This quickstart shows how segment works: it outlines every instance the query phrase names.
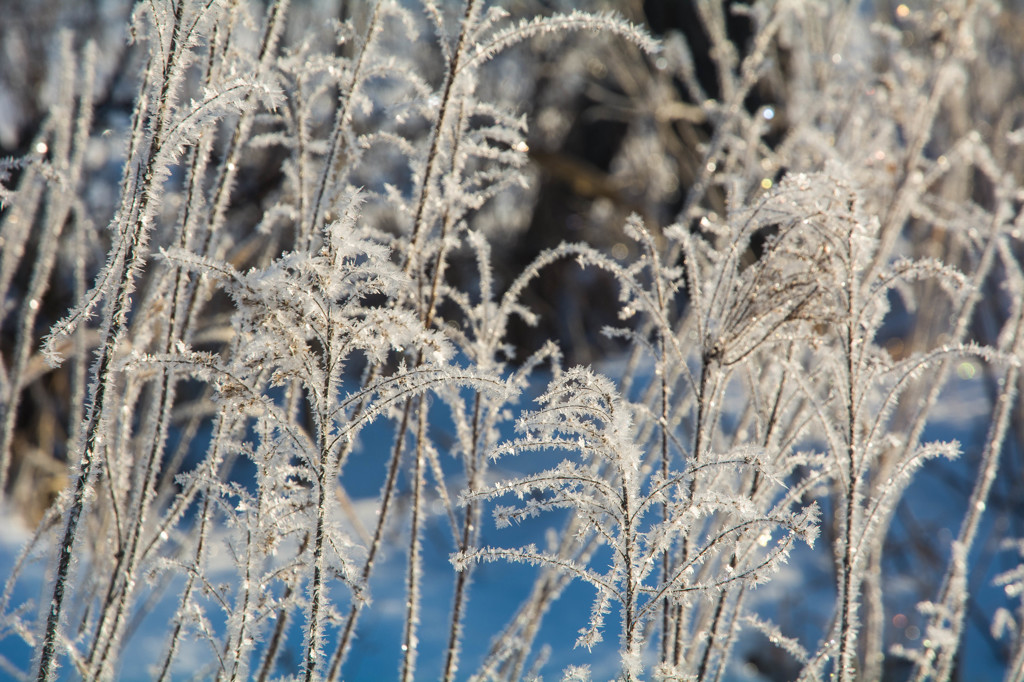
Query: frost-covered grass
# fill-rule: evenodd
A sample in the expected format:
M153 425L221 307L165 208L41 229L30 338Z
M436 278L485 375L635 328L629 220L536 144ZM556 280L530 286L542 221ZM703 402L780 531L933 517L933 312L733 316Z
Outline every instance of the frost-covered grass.
M1024 122L1020 7L968 0L873 8L813 2L574 4L461 1L144 0L48 1L32 11L11 9L0 38L0 488L2 492L0 674L16 679L359 679L880 680L1024 679L1020 363L1024 353Z

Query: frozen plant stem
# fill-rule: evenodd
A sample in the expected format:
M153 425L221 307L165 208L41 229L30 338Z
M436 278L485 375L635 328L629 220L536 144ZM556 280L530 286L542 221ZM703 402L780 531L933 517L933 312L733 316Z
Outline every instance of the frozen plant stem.
M25 297L26 305L18 332L13 361L7 378L8 394L0 397L0 495L7 488L13 440L24 375L34 340L33 334L40 307L37 302L43 300L57 257L60 238L72 209L72 199L79 189L83 170L86 146L93 118L92 102L95 77L96 46L91 43L85 49L83 81L78 88L78 116L73 116L76 71L70 32L62 37L61 56L62 67L61 100L50 116L52 129L54 164L70 191L51 190L43 212L43 229L38 241L45 247L36 258Z
M847 416L848 420L847 469L848 473L844 509L844 522L842 526L843 559L841 569L842 589L841 587L842 600L839 630L840 647L837 662L839 669L838 682L847 682L854 674L853 659L856 645L855 612L857 608L857 600L854 595L855 585L854 558L854 531L855 507L858 502L858 487L859 475L857 471L855 438L857 432L856 423L854 381L855 373L852 345L854 340L852 323L847 325L848 375Z
M378 29L378 19L384 0L374 1L374 7L364 37L357 47L357 54L349 81L342 87L338 97L338 105L328 150L316 189L309 217L310 228L308 233L312 236L319 225L323 211L324 196L330 181L335 179L335 168L344 153L345 134L351 126L351 106L363 79L363 74L367 51L371 45Z
M203 497L202 506L198 515L199 524L196 545L193 556L193 570L189 571L183 591L167 649L157 680L163 682L169 679L172 664L181 641L184 616L192 599L198 574L206 553L207 541L212 513L210 496L206 493ZM214 451L208 461L211 470L215 470L219 457L215 454L217 450L219 439L215 436L213 445ZM215 433L219 432L224 426L225 417L222 415L218 418Z
M376 557L381 548L384 532L396 486L411 410L411 402L406 400L395 439L382 495L377 522L372 540L361 573L361 584L367 584L373 569ZM354 600L350 607L338 644L333 655L327 678L332 682L337 679L353 638L359 614L366 602L362 600Z
M424 440L426 436L427 409L425 397L418 400L415 458L413 477L413 494L411 516L410 542L406 586L406 612L403 635L401 677L402 682L413 682L418 644L416 632L419 620L421 572L420 543L420 528L422 512L422 499L424 480Z
M329 453L323 447L320 454L321 459L317 467L316 476L317 494L316 525L313 548L313 573L308 621L307 646L304 659L305 663L304 679L308 682L314 681L322 634L322 626L320 620L320 612L324 599L323 590L325 514L327 488L330 482L327 472L329 468Z
M946 636L925 650L917 661L911 679L916 682L932 679L943 681L951 679L962 634L968 596L967 575L969 558L999 465L999 460L1017 396L1020 367L1015 362L1006 370L996 402L995 410L982 453L982 459L957 538L953 543L951 559L947 567L937 602L941 607L932 614L926 633L946 631ZM1014 329L1009 345L1011 355L1016 358L1024 357L1024 306L1018 306Z
M697 673L697 681L705 680L712 669L713 656L719 655L718 667L715 679L719 678L725 669L724 665L735 627L735 617L740 608L747 590L742 585L737 591L731 616L725 614L731 592L727 590L722 591L717 598L710 635L702 656L700 666ZM762 444L766 449L770 447L775 437L775 430L779 423L780 411L784 395L787 377L783 375L780 380L771 405L771 409L765 423L765 430ZM747 499L754 499L758 491L762 480L760 472L755 472L746 495ZM738 567L738 557L735 551L730 559L730 573Z
M156 160L171 101L170 89L179 54L178 40L185 0L180 0L175 5L173 30L166 64L162 70L157 109L150 120L153 132L145 138L149 143L140 150L134 143L133 148L140 155L129 159L126 169L129 175L122 205L121 244L114 246L115 250L125 247L124 256L113 255L113 271L108 275L115 284L107 299L108 311L104 319L84 435L85 441L78 464L78 471L62 539L58 549L58 563L50 606L48 610L37 673L38 682L50 680L55 668L60 620L79 522L84 509L94 463L104 445L103 423L109 394L115 390L112 363L127 324L135 278L146 256L147 231L156 183ZM147 89L145 82L139 96L138 120L146 116L144 103ZM141 133L138 123L135 130Z
M696 397L696 416L694 430L694 443L689 466L695 468L700 465L705 444L704 437L710 412L709 402L714 392L710 385L713 366L718 366L712 359L710 351L705 349L701 359L698 393ZM674 610L673 658L673 665L678 667L683 661L684 651L683 634L684 620L689 616L681 604L676 604ZM682 538L679 565L687 565L692 561L690 544L687 537ZM698 473L690 477L689 488L689 498L692 502L696 497L698 485ZM710 348L711 341L705 341L705 348Z
M429 226L425 225L425 213L431 197L431 189L439 160L441 140L449 108L453 99L453 90L465 52L469 47L467 38L474 25L479 0L468 0L461 23L460 31L455 50L444 74L439 110L431 131L429 151L427 155L415 213L412 221L413 231L409 241L410 252L406 255L405 270L406 274L410 273L415 265L422 246L421 241L429 230Z
M468 599L467 593L472 567L468 567L457 573L449 631L448 644L446 651L443 678L444 682L452 682L457 671L461 636L461 626L465 605ZM468 456L467 484L469 489L475 489L478 485L478 446L480 437L481 397L478 392L474 397L473 417L471 433L472 441L472 449ZM462 527L462 533L458 551L465 552L475 543L477 524L477 504L473 501L468 501L465 505Z
M838 634L837 679L841 682L849 682L857 677L856 656L859 631L857 613L859 606L860 578L857 564L860 560L857 549L864 529L858 526L858 513L861 502L861 463L857 460L861 449L870 447L870 443L863 443L860 437L862 430L859 420L859 409L863 401L862 386L868 371L864 368L866 351L871 341L861 330L861 321L865 316L862 274L856 263L859 246L856 240L856 218L851 215L846 218L845 232L842 236L844 250L841 267L842 279L840 285L845 306L841 328L845 393L843 423L845 446L845 461L837 473L841 483L845 486L842 509L843 517L840 525L841 559L838 572L841 583Z

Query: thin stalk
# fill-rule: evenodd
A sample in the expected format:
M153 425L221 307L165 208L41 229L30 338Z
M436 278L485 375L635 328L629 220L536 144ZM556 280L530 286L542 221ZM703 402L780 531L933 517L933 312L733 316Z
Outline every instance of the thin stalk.
M729 591L724 589L718 597L710 636L697 672L697 681L703 681L710 670L711 657L717 648L722 648L721 660L726 660L727 656L725 650L728 646L735 628L735 619L738 614L746 587L741 585L738 590L735 607L730 618L724 615ZM766 449L772 444L779 421L783 401L786 377L784 373L779 382L768 418L766 422L765 432L762 442ZM755 472L753 479L747 492L747 498L754 500L761 482L760 472ZM738 566L739 555L734 551L730 560L730 565L733 570ZM718 643L724 629L725 644L719 647ZM719 664L716 674L716 678L720 676L724 666Z
M728 630L725 636L725 643L721 646L723 660L728 661L738 629L737 625L742 603L746 594L747 586L741 586L732 612L728 618L729 626ZM720 664L717 668L714 682L720 682L727 668L725 664Z
M407 568L406 591L406 613L403 634L401 676L402 682L413 682L416 659L418 648L417 627L419 622L420 586L422 569L420 555L420 528L422 513L422 495L424 483L424 439L426 435L427 407L425 396L419 400L418 419L416 437L416 452L413 476L413 496L411 514L410 546Z
M964 288L965 294L956 315L956 320L949 337L949 344L962 343L968 332L986 280L990 275L1001 238L1003 222L1008 218L1005 200L1001 205L1001 209L993 212L987 240L969 281ZM905 430L907 436L902 439L902 446L894 454L892 461L904 463L918 445L930 414L946 384L945 379L956 358L945 356L925 383L922 397L903 401L903 405L913 405L916 412ZM881 675L881 667L884 661L883 641L884 629L884 604L881 600L881 547L877 546L872 551L869 567L865 577L871 608L871 622L868 626L874 630L864 636L867 645L865 679L875 679ZM882 537L887 533L895 506L890 510L872 531ZM885 485L888 481L889 473L880 467L872 486Z
M327 490L334 477L334 459L331 444L331 418L333 397L337 389L334 380L334 368L339 361L331 343L324 350L323 385L319 387L320 395L312 398L316 403L319 412L316 427L319 449L318 461L309 463L316 468L317 501L316 514L316 527L313 539L313 574L307 626L304 680L310 682L315 679L317 661L321 656L321 643L323 626L320 620L320 612L326 600L323 578L325 566L325 555L327 503Z
M143 543L143 533L157 493L164 450L169 434L177 383L174 369L162 368L150 395L156 403L154 411L142 419L145 430L138 439L148 445L143 467L136 469L142 474L131 486L135 496L128 525L131 534L126 547L118 553L96 629L96 634L87 659L91 677L102 677L112 647L121 635L134 589L136 571L153 545ZM201 189L214 136L206 131L190 154L188 191L176 239L178 246L184 248L190 240L190 217ZM180 308L182 301L187 299L186 291L191 284L187 274L178 269L170 275L176 282L168 306L169 319L162 327L162 337L159 342L160 352L171 353L175 340L186 338L193 310ZM216 48L217 43L228 44L230 35L219 40L215 30L204 71L204 84L209 85L216 66L214 59L221 54ZM149 302L142 309L164 307L163 302ZM164 298L164 287L158 285L153 288L158 298Z
M59 559L42 643L37 675L38 682L51 680L55 668L58 631L79 522L84 509L94 462L104 444L102 429L109 393L114 390L113 357L127 326L127 318L131 307L135 276L146 254L146 232L155 180L156 160L162 133L169 112L171 76L179 55L178 42L184 3L179 1L175 7L173 33L158 100L160 107L154 114L154 128L145 159L131 159L126 168L126 174L134 166L142 170L140 184L138 175L130 174L131 192L126 192L122 210L127 213L123 230L127 247L123 259L113 275L116 283L108 304L110 310L103 323L102 338L95 367L93 387L85 431L85 445L80 456L77 475L64 532L58 551ZM142 118L145 106L141 100L138 109Z
M691 457L693 466L699 464L701 459L701 454L705 447L705 423L708 419L709 409L708 402L710 393L711 367L712 359L707 351L702 355L698 393L696 397L697 407L693 449ZM677 604L675 608L674 621L675 628L673 642L673 654L672 659L673 665L678 667L682 661L684 646L682 642L683 638L683 630L684 612L681 604ZM696 495L697 485L697 476L693 476L690 481L689 495L691 502ZM681 554L683 564L689 563L687 538L684 538Z
M888 210L879 227L879 243L870 265L866 271L865 281L870 281L870 275L878 270L888 261L903 226L913 210L916 197L921 190L916 175L923 153L936 127L935 123L944 100L951 87L955 89L967 53L974 41L970 35L973 25L968 19L975 11L975 0L965 0L963 11L959 12L953 29L947 35L954 36L934 74L925 105L916 108L917 116L916 120L906 122L906 129L911 132L900 166L901 177L893 199L888 206Z
M167 651L158 678L158 682L164 682L169 679L170 669L180 641L184 621L184 617L192 596L206 549L211 508L210 495L204 495L202 506L199 516L199 524L198 539L193 560L194 569L189 571L179 604ZM221 459L219 452L220 434L224 430L225 418L222 413L218 418L212 445L212 452L208 460L211 471L215 471Z
M117 554L114 573L109 583L106 597L100 614L95 636L86 662L90 669L90 677L98 679L103 677L111 649L126 623L125 615L135 576L142 557L139 550L151 500L155 493L155 485L159 471L158 458L162 451L157 445L157 439L166 438L166 427L170 420L170 410L173 399L173 388L168 386L169 380L168 371L162 371L156 390L160 398L159 421L164 427L163 432L151 442L143 471L144 475L138 500L135 505L135 517L130 525L131 533L127 547Z
M838 567L840 572L839 651L836 663L838 667L837 679L841 682L852 680L855 673L853 662L857 643L856 612L859 603L855 596L856 580L854 549L855 545L854 536L855 509L858 503L860 476L856 460L858 447L857 406L856 386L859 373L859 364L854 352L862 341L856 328L857 315L855 315L857 286L852 266L853 246L848 239L849 255L851 262L846 274L847 285L846 298L847 307L845 327L846 375L846 453L847 481L843 525L841 530L843 547L842 564Z
M194 590L197 577L197 570L188 571L188 577L180 600L180 604L175 617L170 639L170 643L157 678L158 682L166 682L169 678L171 666L174 659L181 636L184 621L183 614L185 613ZM203 506L199 516L200 522L198 537L194 560L194 565L198 568L203 558L205 552L210 505L208 498L203 501Z
M413 232L409 240L410 250L406 255L404 270L407 275L411 272L415 260L414 256L418 254L421 240L425 231L424 218L430 194L430 186L435 175L441 146L441 135L447 115L448 108L453 98L452 89L467 47L467 39L471 29L479 0L469 0L466 5L457 44L448 68L445 73L438 114L431 132L431 142L427 157L413 222Z
M271 672L278 653L284 640L284 634L288 621L289 610L287 605L293 596L294 590L293 585L289 584L285 587L281 600L283 604L278 610L275 620L275 627L268 644L257 678L257 682L266 682ZM304 553L309 541L308 532L301 543L298 553L299 557Z
M633 523L634 503L631 497L626 477L622 476L621 488L622 494L622 529L624 541L623 555L625 583L625 589L623 605L623 636L625 640L626 656L631 666L637 653L638 639L635 631L637 626L636 601L639 585L635 584L633 567L636 542L634 535ZM628 668L624 673L625 681L630 682L634 679L632 674Z
M918 659L911 680L921 682L929 677L938 680L947 680L951 677L962 632L968 594L966 583L969 553L973 545L999 465L999 459L1016 400L1020 370L1018 365L1011 365L1007 370L996 403L995 413L988 432L980 466L953 549L953 556L948 565L937 603L943 606L933 614L929 624L929 629L950 631L949 644L926 649L924 663ZM1019 358L1024 352L1024 306L1018 309L1010 349Z
M339 92L338 105L328 151L311 206L309 229L309 235L313 234L319 224L323 210L323 202L327 187L334 176L334 170L345 148L345 137L344 132L351 116L350 107L355 98L356 90L362 80L366 53L377 31L379 13L385 2L379 1L374 4L374 8L368 23L364 40L359 44L350 82Z
M322 458L317 473L317 481L318 493L316 527L314 537L313 577L311 587L310 607L307 628L307 645L304 657L304 678L306 682L312 682L315 678L316 663L319 656L319 648L322 626L320 622L320 611L324 600L323 589L324 554L326 492L328 481L326 460ZM321 457L326 456L322 450Z
M457 573L456 579L443 677L444 682L452 682L458 668L458 660L461 638L461 624L465 605L468 599L467 593L472 566L467 566ZM480 436L481 396L477 393L474 399L472 430L472 449L468 457L469 469L467 479L467 489L474 490L478 485L478 445ZM458 551L465 552L475 544L478 506L475 501L466 502L462 525L462 533Z
M696 677L699 682L704 680L708 671L711 659L712 653L716 645L716 641L723 626L723 619L727 597L727 591L724 591L718 596L712 621L711 634L704 649ZM734 555L731 561L731 564L734 568L736 564L736 556Z
M230 653L231 667L229 681L235 682L245 674L246 662L246 652L250 619L250 603L253 597L252 593L254 584L253 575L254 553L251 523L247 519L245 538L245 553L242 565L244 570L241 587L242 599L240 607L236 607L238 618L237 631L234 637L235 642L232 646L230 635L226 644L226 656ZM262 486L257 494L257 503L255 511L246 511L247 515L251 514L257 518L262 516L263 497Z
M64 181L50 189L51 199L44 204L43 229L38 239L38 251L24 300L12 366L7 376L7 397L0 401L0 496L7 487L11 450L25 369L35 342L34 330L43 297L49 286L51 273L56 261L59 243L72 207L73 199L78 194L82 172L85 148L92 123L92 103L95 75L95 45L90 42L86 49L83 81L79 93L79 109L77 117L72 115L75 88L72 82L75 78L70 32L63 35L62 55L63 69L61 92L63 99L50 115L54 128L52 147L53 165Z
M386 521L388 520L392 499L395 493L397 476L405 439L408 428L411 409L411 401L406 401L392 453L384 486L382 499L374 534L361 574L362 584L368 584L376 557L381 547ZM359 615L365 603L363 600L354 600L350 607L343 629L341 637L333 655L327 677L330 682L336 680L348 651Z
M426 397L419 400L411 530L407 578L407 610L402 643L403 657L401 675L403 682L411 682L414 673L418 644L416 633L419 618L420 548L419 534L424 466L427 411ZM406 262L407 274L416 254L417 237L422 232L423 217L429 194L429 184L438 153L439 143L448 107L452 98L452 87L472 21L476 0L470 0L466 8L455 53L446 75L441 107L433 131L432 142L418 204L411 243L413 247ZM442 219L437 251L432 270L427 306L422 318L424 329L430 329L436 311L447 252L447 235L454 226L454 214L449 205ZM449 173L454 173L458 143L457 125ZM451 647L445 669L454 664ZM453 635L458 631L457 621L453 620ZM417 360L417 366L423 363L422 353ZM462 592L466 589L462 578ZM461 122L462 111L460 107L459 118ZM438 481L438 485L444 485L444 481Z

